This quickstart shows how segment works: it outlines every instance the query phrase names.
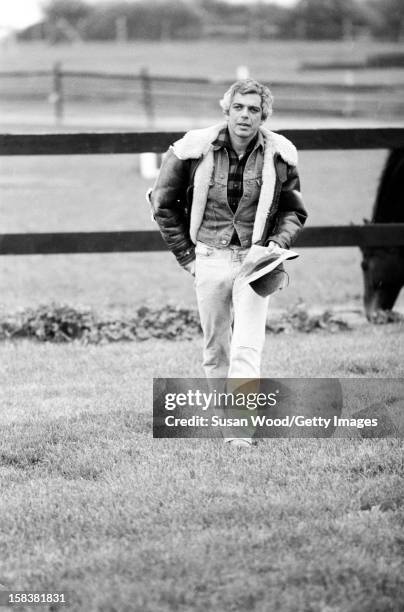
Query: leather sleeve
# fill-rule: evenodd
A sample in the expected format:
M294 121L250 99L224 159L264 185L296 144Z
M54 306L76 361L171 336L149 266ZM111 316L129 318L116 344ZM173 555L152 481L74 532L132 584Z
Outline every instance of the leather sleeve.
M266 241L273 241L283 248L288 248L292 245L303 226L308 216L300 192L300 182L296 166L289 166L286 180L282 185L282 189L280 194L275 226L271 234Z
M162 236L169 249L175 256L181 265L185 265L195 259L194 246L189 236L189 225L188 212L186 204L186 192L189 181L190 166L189 161L178 159L170 148L164 158L157 180L149 196L154 218L158 224Z

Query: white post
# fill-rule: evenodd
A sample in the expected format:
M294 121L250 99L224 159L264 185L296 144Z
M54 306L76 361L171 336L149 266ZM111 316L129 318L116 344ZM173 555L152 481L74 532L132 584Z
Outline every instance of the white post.
M157 177L159 171L158 160L159 156L154 153L141 153L140 156L140 173L143 178L149 179L153 179Z
M236 75L237 80L242 80L246 79L250 77L249 69L248 66L242 65L237 66Z

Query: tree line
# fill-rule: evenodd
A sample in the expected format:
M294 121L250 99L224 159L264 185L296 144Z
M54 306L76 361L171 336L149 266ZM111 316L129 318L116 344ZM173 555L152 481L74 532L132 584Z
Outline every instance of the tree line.
M223 0L196 0L192 3L184 0L140 0L136 2L106 2L102 4L90 4L83 0L48 0L44 7L44 19L42 23L19 32L21 39L44 38L52 42L69 39L90 40L129 40L144 39L159 40L216 37L265 39L272 38L309 39L313 40L330 39L348 39L365 34L382 40L399 41L404 39L404 0L300 0L292 7L257 2L252 4L230 4Z

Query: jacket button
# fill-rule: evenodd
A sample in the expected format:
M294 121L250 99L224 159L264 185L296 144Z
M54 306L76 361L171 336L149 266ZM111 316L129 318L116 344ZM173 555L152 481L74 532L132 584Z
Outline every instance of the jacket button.
M223 239L222 238L221 242L224 246L225 245L227 244L227 240Z

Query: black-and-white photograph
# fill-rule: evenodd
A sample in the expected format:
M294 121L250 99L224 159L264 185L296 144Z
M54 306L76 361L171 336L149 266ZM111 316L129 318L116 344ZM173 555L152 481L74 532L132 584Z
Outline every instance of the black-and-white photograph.
M90 612L402 612L404 603L404 5L402 0L2 0L0 7L0 492L0 609Z

